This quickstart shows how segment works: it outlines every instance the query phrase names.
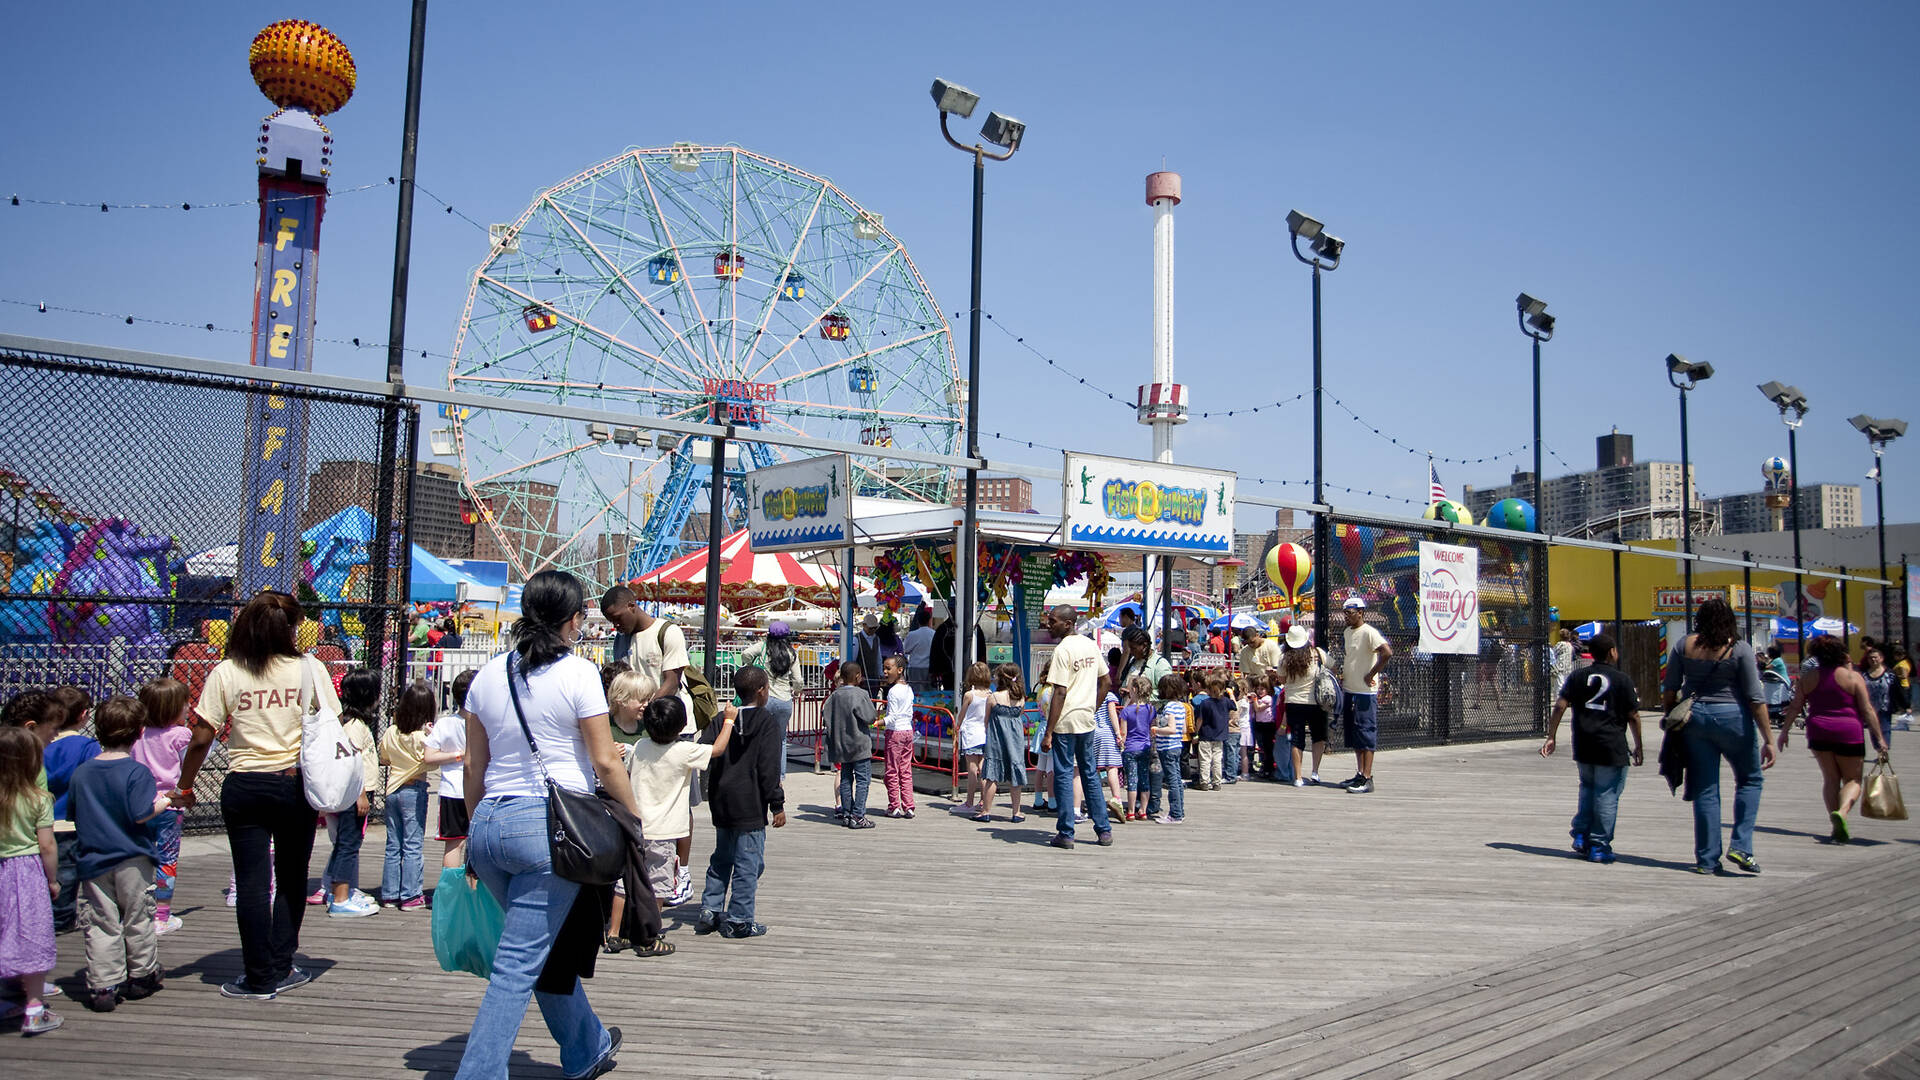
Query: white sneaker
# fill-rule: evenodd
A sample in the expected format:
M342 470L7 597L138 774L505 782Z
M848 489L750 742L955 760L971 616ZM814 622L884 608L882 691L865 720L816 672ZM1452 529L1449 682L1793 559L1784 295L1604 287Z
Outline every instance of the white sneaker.
M1306 779L1295 777L1294 786L1303 788L1308 785Z
M157 935L164 935L179 930L183 925L183 921L179 916L170 914L165 921L154 923L154 930Z
M677 882L676 895L689 893L692 887L692 876L690 867L683 866L679 870Z
M1316 772L1312 772L1308 778L1311 783L1318 786L1321 782L1321 776Z
M236 906L237 902L237 890L230 888L225 893L225 903L227 907L232 908Z
M353 918L372 916L380 912L377 903L363 895L350 897L345 901L329 902L327 912L330 917Z

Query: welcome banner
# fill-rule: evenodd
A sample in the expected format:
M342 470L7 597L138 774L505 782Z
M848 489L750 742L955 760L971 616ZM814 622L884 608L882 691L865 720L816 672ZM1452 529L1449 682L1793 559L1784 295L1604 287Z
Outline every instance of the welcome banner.
M1479 650L1479 592L1478 549L1421 541L1419 545L1419 650L1439 654L1477 654Z

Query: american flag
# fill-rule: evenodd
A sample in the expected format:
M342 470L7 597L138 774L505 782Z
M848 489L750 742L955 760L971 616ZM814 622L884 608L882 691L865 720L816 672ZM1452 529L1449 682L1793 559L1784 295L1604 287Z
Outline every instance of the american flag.
M1438 476L1432 461L1430 459L1429 464L1430 484L1429 505L1434 505L1447 500L1447 490Z

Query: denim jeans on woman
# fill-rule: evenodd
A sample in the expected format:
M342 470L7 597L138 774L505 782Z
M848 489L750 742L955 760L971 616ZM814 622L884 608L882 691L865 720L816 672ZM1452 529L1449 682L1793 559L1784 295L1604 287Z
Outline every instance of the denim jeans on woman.
M1692 800L1697 867L1717 870L1723 854L1721 831L1720 763L1723 758L1732 767L1736 788L1730 850L1752 856L1752 841L1763 785L1762 760L1757 726L1741 703L1696 701L1682 733L1688 754L1687 798Z
M769 695L765 708L769 715L779 724L781 733L780 775L784 781L787 772L789 732L794 705L792 701L775 697Z
M584 1073L611 1047L610 1036L588 1002L583 986L576 979L572 993L565 996L534 992L534 985L580 887L552 873L546 825L547 800L540 796L483 799L473 813L469 832L468 865L502 906L505 918L488 986L468 1037L456 1080L499 1080L508 1076L508 1062L531 995L536 999L549 1031L561 1050L561 1071L568 1076Z
M871 774L871 759L864 759L841 764L838 783L839 807L845 816L856 819L865 817Z
M228 837L235 878L235 902L244 973L241 981L251 990L267 993L291 972L305 908L307 873L315 835L315 814L306 800L299 775L237 771L226 776L221 793L221 810Z
M423 857L422 850L427 809L428 787L425 780L416 780L387 795L384 813L387 830L381 888L381 898L396 903L423 896Z

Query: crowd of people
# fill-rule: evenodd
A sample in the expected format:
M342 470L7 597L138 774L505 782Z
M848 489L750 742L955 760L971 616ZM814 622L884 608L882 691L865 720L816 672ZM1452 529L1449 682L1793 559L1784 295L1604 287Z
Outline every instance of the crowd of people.
M56 934L81 926L86 936L83 1006L105 1012L165 989L156 940L183 924L171 909L185 811L214 738L225 737L229 761L219 800L234 867L226 898L236 910L243 972L219 988L230 999L269 1001L311 980L294 961L306 907L344 919L426 908L423 853L432 771L437 770L443 870L459 871L496 898L506 915L486 994L472 1024L459 1076L500 1076L529 1002L537 998L570 1078L610 1069L622 1037L594 1015L579 977L597 953L671 954L660 911L698 900L693 932L746 940L769 932L755 913L769 830L785 827L787 737L800 676L791 634L778 625L745 656L725 705L691 665L683 631L641 609L623 587L601 597L602 611L629 643L624 659L598 665L574 653L588 608L578 579L548 571L528 582L511 648L451 682L452 712L440 715L437 689L417 680L383 696L380 672L356 667L332 676L297 647L301 607L287 594L262 592L236 615L223 658L198 692L165 676L96 704L76 686L16 694L0 713L0 973L18 984L20 1030L39 1035L62 1023L49 1007ZM1004 793L1010 822L1024 822L1023 801L1056 819L1050 844L1072 849L1084 822L1104 848L1122 822L1184 823L1187 794L1256 780L1318 786L1334 722L1355 756L1355 775L1334 785L1357 795L1375 791L1376 693L1392 651L1357 596L1345 600L1338 662L1295 625L1276 641L1258 626L1244 630L1233 664L1177 671L1137 624L1103 657L1066 606L1042 614L1054 648L1033 688L1018 665L975 662L964 673L952 736L967 778L952 811L990 823ZM1698 873L1760 872L1753 841L1763 779L1799 720L1820 770L1833 843L1848 843L1868 746L1885 756L1897 714L1910 707L1910 666L1869 643L1856 663L1838 638L1816 638L1797 678L1788 680L1777 649L1758 657L1723 600L1708 600L1664 668L1661 771L1692 803ZM937 633L922 620L890 651L877 633L837 667L824 708L824 760L839 772L833 818L848 830L873 829L867 794L878 761L890 819L913 819L916 686L925 686ZM1551 657L1559 687L1541 755L1556 753L1560 721L1570 715L1580 789L1571 829L1574 851L1595 863L1613 862L1617 808L1630 769L1645 762L1640 696L1606 634L1590 641L1584 667L1571 637ZM603 887L556 874L548 839L549 804L564 792L598 793L632 828L626 871ZM344 743L360 757L361 793L348 808L316 816L299 775L303 725L313 713L338 714ZM375 791L383 793L386 853L377 897L359 891L360 848ZM703 880L692 880L693 808L706 803L715 833ZM331 847L317 892L306 892L317 820ZM1722 851L1721 762L1733 771L1733 831ZM1762 684L1788 682L1790 697Z

